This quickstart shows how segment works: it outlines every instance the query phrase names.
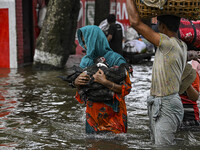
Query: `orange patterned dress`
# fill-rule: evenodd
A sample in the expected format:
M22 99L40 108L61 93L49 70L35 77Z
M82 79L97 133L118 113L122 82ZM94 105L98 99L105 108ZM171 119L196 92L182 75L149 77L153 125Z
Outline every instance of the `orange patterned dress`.
M131 82L129 76L127 72L127 76L123 85L122 86L122 92L121 94L117 94L115 93L113 97L113 101L99 102L87 101L86 104L86 133L103 133L107 132L120 133L126 133L127 131L127 112L124 97L130 93L131 89ZM80 96L77 91L75 99L76 98L80 104L85 102L80 98Z

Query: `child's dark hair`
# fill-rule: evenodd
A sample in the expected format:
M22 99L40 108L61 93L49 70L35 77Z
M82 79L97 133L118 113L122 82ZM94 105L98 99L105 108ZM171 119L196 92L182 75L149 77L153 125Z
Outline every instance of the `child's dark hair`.
M158 16L157 19L158 21L166 25L169 30L175 32L177 32L179 28L180 23L180 19L182 18L172 15L161 15L163 16Z
M114 23L115 23L116 19L116 16L113 14L109 14L107 18L107 20L109 24Z

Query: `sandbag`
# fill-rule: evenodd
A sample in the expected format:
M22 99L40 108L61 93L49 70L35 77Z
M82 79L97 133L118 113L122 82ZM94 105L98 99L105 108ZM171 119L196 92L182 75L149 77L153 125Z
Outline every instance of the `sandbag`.
M146 48L147 48L145 43L143 41L137 40L129 40L131 41L127 41L125 44L124 51L128 52L137 53L142 53L146 52Z

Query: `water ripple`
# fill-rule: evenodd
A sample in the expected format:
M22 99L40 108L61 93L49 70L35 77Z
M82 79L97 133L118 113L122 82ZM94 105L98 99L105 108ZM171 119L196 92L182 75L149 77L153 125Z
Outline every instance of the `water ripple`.
M141 65L133 65L133 77L131 77L132 87L131 93L125 98L127 107L128 121L128 133L115 135L111 134L103 135L85 135L85 107L74 100L75 90L66 83L55 77L61 75L66 75L66 70L58 71L36 71L29 68L22 68L18 70L14 69L12 70L0 69L0 145L0 149L52 149L89 149L87 150L100 149L106 150L115 149L125 150L128 149L161 149L158 147L153 146L150 140L149 129L149 122L147 114L147 108L146 99L150 92L151 78L152 62L148 62ZM179 132L177 136L178 146L170 147L164 147L166 148L174 150L186 148L187 149L192 149L200 146L200 136L199 132L192 132Z

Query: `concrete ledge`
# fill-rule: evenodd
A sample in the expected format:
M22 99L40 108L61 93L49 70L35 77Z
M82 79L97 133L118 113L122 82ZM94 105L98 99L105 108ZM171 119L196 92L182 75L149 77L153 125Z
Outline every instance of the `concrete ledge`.
M82 58L84 55L70 55L66 63L66 68L70 68L74 66L75 64L75 66L79 66L80 63Z
M39 62L43 64L52 65L56 67L62 67L61 64L62 57L55 54L52 54L48 52L41 51L37 49L35 49L34 62Z

